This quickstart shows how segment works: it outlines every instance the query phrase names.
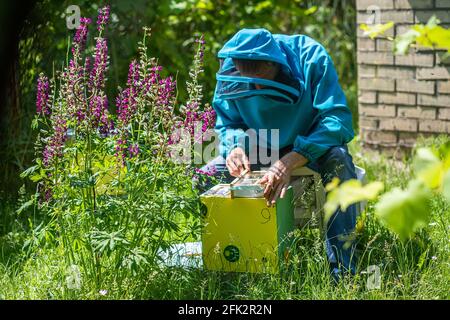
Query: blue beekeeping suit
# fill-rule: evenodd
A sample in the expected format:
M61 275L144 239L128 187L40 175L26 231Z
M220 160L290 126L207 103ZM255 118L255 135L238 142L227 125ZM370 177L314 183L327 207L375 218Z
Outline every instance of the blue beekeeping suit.
M217 114L217 119L215 128L220 140L220 154L225 158L233 148L239 146L248 152L249 148L246 129L279 129L279 146L271 146L270 137L266 143L269 148L281 148L293 144L293 151L298 152L311 162L315 161L327 152L331 147L344 145L354 138L351 113L347 105L345 96L339 84L333 61L322 45L306 35L290 35L272 34L264 29L243 29L233 36L218 53L221 63L220 69L216 76L217 82L213 102L213 106ZM233 63L233 58L244 59L264 60L276 62L281 66L280 76L272 80L241 76ZM264 85L264 89L256 89L255 84Z

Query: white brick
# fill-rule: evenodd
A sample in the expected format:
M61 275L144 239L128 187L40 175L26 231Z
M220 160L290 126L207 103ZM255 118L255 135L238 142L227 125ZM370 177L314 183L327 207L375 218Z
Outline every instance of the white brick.
M358 76L363 78L366 77L372 78L375 77L376 73L376 68L375 66L365 65L358 65Z
M384 145L391 145L393 146L397 144L397 133L395 132L376 131L370 130L364 130L363 135L363 141L367 143L377 144Z
M438 119L445 120L450 120L450 108L439 108L438 111Z
M435 0L436 2L436 8L450 8L450 0Z
M362 129L377 129L379 120L377 118L367 117L360 115L359 120L359 127Z
M433 0L395 0L395 8L398 9L432 9L433 7Z
M411 66L432 67L434 66L434 53L430 53L426 54L415 54L399 55L395 56L395 64L398 65Z
M400 92L422 93L429 94L434 94L435 92L435 82L433 81L428 81L422 80L420 81L412 79L397 79L396 82L396 90Z
M448 81L438 81L438 86L437 84L438 89L438 93L442 94L442 93L446 94L450 94L450 80L446 80Z
M417 131L417 120L413 119L408 119L393 118L389 119L380 119L380 122L379 127L381 130L396 131L402 131L413 132Z
M362 116L367 116L386 117L395 117L396 115L396 110L395 106L379 105L360 104L359 107L359 114Z
M359 89L370 90L385 91L390 92L394 92L395 86L395 80L391 79L372 78L361 78L358 83L359 87Z
M416 72L416 78L420 80L422 79L426 80L427 79L433 80L434 79L450 79L450 66L449 68L443 67L436 67L432 68L418 68Z
M376 92L368 91L362 91L359 93L358 100L361 103L375 104L377 95Z
M425 11L419 10L415 11L415 23L419 23L426 24L427 22L433 15L437 17L441 22L442 23L450 23L450 10L446 10L438 9L438 10L429 11L429 10Z
M394 63L394 57L391 53L383 52L359 52L357 55L358 63L362 64L375 65L393 65Z
M381 103L387 104L406 105L415 105L416 103L416 95L414 94L404 93L400 93L396 92L398 93L379 93L378 98L378 102Z
M419 122L419 131L424 132L446 133L450 133L450 121L430 120L423 120Z
M398 144L402 146L412 147L415 143L417 139L417 133L413 132L399 132L398 135Z
M360 11L366 11L370 6L374 6L375 5L384 10L385 9L394 9L394 1L392 0L375 0L377 1L371 0L357 0L356 2L357 10Z
M376 39L376 50L379 51L385 51L392 52L393 48L393 41L385 39Z
M415 69L406 67L397 67L379 66L377 69L377 76L380 78L384 78L405 79L409 79L414 78L415 74Z
M375 51L375 40L373 40L369 38L357 38L357 45L358 51Z
M429 119L435 119L436 117L436 108L424 107L418 106L420 107L406 106L399 106L397 109L397 113L399 117L404 118L408 118Z
M379 18L379 23L387 23L392 21L398 23L414 23L414 16L413 11L409 10L393 10L391 11L381 11ZM357 15L357 23L359 24L363 23L367 24L371 24L378 23L375 18L376 18L374 13L358 12Z
M435 106L450 107L450 95L442 95L436 96L420 94L418 96L418 103L419 105L430 106Z

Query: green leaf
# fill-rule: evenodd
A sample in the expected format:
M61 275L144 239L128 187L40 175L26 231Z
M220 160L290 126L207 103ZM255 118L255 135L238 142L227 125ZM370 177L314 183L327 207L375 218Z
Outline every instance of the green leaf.
M416 42L416 39L420 36L420 32L412 29L410 30L409 30L405 33L396 37L394 41L394 54L396 54L403 55L407 53L411 45Z
M381 191L383 190L384 186L382 182L373 182L366 185L362 187L361 181L355 179L351 179L342 183L342 184L330 191L327 196L327 201L324 206L325 214L325 221L327 221L335 211L339 208L344 211L351 205L363 201L372 200L376 198Z
M186 9L188 4L188 2L187 1L184 1L180 2L172 2L170 6L170 9L176 11L182 11Z
M255 6L254 11L255 13L259 13L259 12L264 10L265 9L272 7L272 2L267 0L259 3Z
M214 6L212 2L208 0L199 0L196 5L196 8L206 10L213 10L214 8Z
M35 175L34 173L31 177L30 175L30 180L34 182L37 182L43 179L45 177L41 175L42 174L36 173Z
M364 31L363 35L368 36L372 39L374 39L383 35L386 31L390 29L394 26L394 21L393 23L392 21L385 24L378 24L371 26L366 25L368 24L360 24L360 29Z
M318 9L318 7L317 6L313 6L309 8L303 13L306 15L310 15L315 13Z
M19 214L20 214L29 207L33 205L35 202L35 197L33 196L30 200L24 203L17 209L16 213Z
M439 188L441 184L444 171L443 164L441 160L433 153L431 149L427 148L419 148L417 152L413 162L413 167L416 173L417 178L423 182L426 186L432 189Z
M32 120L31 127L34 130L38 128L39 124L39 122L38 117L36 117Z
M445 174L443 178L443 188L442 186L443 194L444 198L449 202L450 202L450 170L448 170Z
M450 30L444 28L438 25L440 21L434 16L432 16L426 25L415 25L409 30L405 33L396 37L394 47L394 54L406 54L408 51L411 45L415 43L424 47L436 49L445 49L450 52Z
M407 190L396 188L382 196L375 209L375 214L382 222L386 226L392 231L396 233L403 242L410 237L418 230L426 226L430 217L431 213L429 205L432 195L431 190L419 180L413 180L408 186Z
M32 166L21 173L20 176L22 178L24 178L35 172L38 167L40 166L37 165L33 165L35 166Z
M336 188L337 187L338 187L340 180L338 177L333 177L332 181L328 183L325 187L325 188L326 191L330 191Z

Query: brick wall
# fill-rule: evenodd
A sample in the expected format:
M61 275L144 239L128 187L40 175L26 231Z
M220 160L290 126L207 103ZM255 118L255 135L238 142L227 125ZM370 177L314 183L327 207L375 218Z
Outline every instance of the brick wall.
M395 57L392 53L392 42L385 39L372 40L364 35L358 27L357 49L359 97L359 116L360 132L363 143L366 147L394 151L399 149L410 148L419 135L427 136L442 133L450 133L450 58L445 58L445 52L419 48L411 49L409 55ZM395 27L385 34L391 37L403 33L412 25L416 23L426 23L433 14L439 18L443 26L448 28L450 24L450 0L357 0L357 24L366 23L375 20L384 23L391 21L395 22Z

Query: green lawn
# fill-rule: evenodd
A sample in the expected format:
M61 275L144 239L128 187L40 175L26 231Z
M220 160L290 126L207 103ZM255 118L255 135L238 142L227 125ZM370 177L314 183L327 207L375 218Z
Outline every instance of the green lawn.
M171 268L159 268L152 264L123 274L119 281L115 275L122 266L104 265L97 279L90 278L80 270L81 277L75 289L69 284L72 280L70 270L77 273L76 267L72 267L66 258L67 246L77 246L48 239L39 247L30 244L32 230L38 229L33 224L33 212L15 215L16 204L6 201L1 203L0 237L0 299L241 299L450 299L450 240L449 236L450 206L441 198L435 197L432 203L432 219L427 227L410 240L404 243L382 226L373 216L374 204L369 202L359 224L359 242L358 249L360 256L359 268L360 274L334 285L329 276L324 247L317 229L304 229L295 231L295 247L290 261L291 271L278 275L235 274ZM369 180L383 181L387 188L406 185L411 175L409 160L398 162L367 152L362 152L356 141L350 145L355 163L366 168ZM368 266L377 266L380 271L380 289L368 287L374 274L368 271ZM421 145L440 144L441 139L421 141Z

